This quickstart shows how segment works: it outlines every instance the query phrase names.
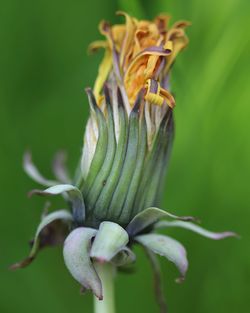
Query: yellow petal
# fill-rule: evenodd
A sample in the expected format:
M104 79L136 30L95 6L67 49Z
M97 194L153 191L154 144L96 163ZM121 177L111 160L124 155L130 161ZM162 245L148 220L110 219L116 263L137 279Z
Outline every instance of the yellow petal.
M126 56L127 56L128 52L131 48L132 43L133 44L136 27L134 20L126 13L121 11L118 11L117 13L118 15L122 15L125 17L126 21L126 31L122 44L120 52L120 65L121 67L124 65Z
M145 71L144 70L145 79L152 78L153 75L156 69L157 63L160 57L159 55L150 55L148 59L147 65ZM160 45L163 40L163 36L161 35L157 42L156 46L160 46ZM166 49L165 47L164 45L164 49ZM169 48L168 50L170 50Z
M112 34L112 37L115 44L116 49L119 53L121 51L122 43L125 35L126 29L125 25L117 24L119 25L116 25L112 26L111 30Z
M109 44L111 51L114 45L112 38L111 32L111 28L110 24L106 21L102 20L104 21L101 21L99 25L99 29L100 33L107 37L108 43Z
M173 26L171 27L174 28L183 28L183 29L189 26L191 26L191 22L184 20L180 20L182 21L175 22Z
M188 38L185 36L178 38L174 40L173 45L173 50L172 52L167 59L167 63L165 68L164 71L165 75L168 72L172 64L179 52L187 46L188 42Z
M106 49L104 57L99 67L97 79L96 79L94 87L94 94L97 100L101 99L100 98L100 93L107 78L112 66L112 58L110 49Z
M148 34L148 30L142 29L137 29L135 33L134 42L135 46L134 44L133 53L133 57L139 53L142 49L141 45L141 41L140 43L142 37L146 36Z
M133 68L139 60L141 58L148 55L151 56L165 56L166 54L166 52L164 51L153 51L145 50L138 54L131 62L124 76L124 81L128 80L129 75Z
M157 16L156 17L154 21L157 26L160 33L165 32L167 30L168 24L171 18L171 16L163 14L161 14Z
M95 52L101 48L102 48L106 49L108 46L108 45L107 41L103 40L97 40L99 41L95 41L90 44L88 48L88 52L91 53Z
M162 95L165 99L167 103L169 106L169 107L173 108L175 105L175 100L171 93L165 89L161 88L160 95Z

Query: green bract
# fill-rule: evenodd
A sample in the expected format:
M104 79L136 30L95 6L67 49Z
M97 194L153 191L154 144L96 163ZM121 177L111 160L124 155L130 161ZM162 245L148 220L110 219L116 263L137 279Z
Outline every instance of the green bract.
M97 227L102 221L109 220L120 224L121 226L126 227L131 219L138 213L147 207L156 205L159 187L162 183L162 178L167 165L166 158L172 142L173 134L173 122L172 109L167 108L155 133L151 145L147 143L148 135L146 117L146 112L147 108L150 104L145 102L143 98L143 91L139 93L133 108L128 115L124 105L123 96L118 88L111 99L109 87L104 87L105 99L99 109L91 90L87 90L89 97L91 111L91 115L89 123L96 125L98 134L97 142L91 130L87 127L85 138L86 145L83 151L82 166L84 174L78 188L83 192L86 211L86 224L91 227ZM95 150L91 157L88 168L85 163L87 154L90 159L89 145L94 146L96 141ZM115 133L119 127L119 133L116 137ZM116 129L114 123L115 119L117 122ZM116 109L113 107L117 105Z

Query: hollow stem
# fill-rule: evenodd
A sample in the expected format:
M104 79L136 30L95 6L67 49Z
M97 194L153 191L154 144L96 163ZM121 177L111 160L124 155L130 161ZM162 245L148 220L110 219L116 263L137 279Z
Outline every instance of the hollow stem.
M115 269L112 264L107 263L101 264L96 262L95 267L95 268L102 282L103 294L103 300L98 300L95 296L94 299L94 312L97 313L115 313L115 309L114 288L114 283Z

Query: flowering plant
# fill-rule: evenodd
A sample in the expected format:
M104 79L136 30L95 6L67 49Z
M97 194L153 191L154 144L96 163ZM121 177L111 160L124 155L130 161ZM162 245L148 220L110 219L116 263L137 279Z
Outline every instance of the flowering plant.
M175 264L180 273L179 281L184 279L188 266L186 251L182 244L169 236L156 233L158 229L176 227L185 228L211 239L221 239L235 234L231 232L215 233L205 230L195 223L195 218L188 216L179 217L158 207L161 191L173 141L174 131L173 109L176 101L170 91L169 79L171 67L178 53L189 43L184 29L190 24L184 21L178 22L169 28L169 15L160 15L153 21L139 21L123 12L119 12L127 21L123 24L111 26L106 22L101 22L100 31L107 39L90 44L90 52L104 47L105 52L93 90L86 88L90 109L90 115L85 132L83 149L80 164L73 179L68 176L63 161L62 155L59 154L54 165L55 181L45 179L33 164L29 152L24 159L24 169L35 181L48 187L44 190L31 190L30 195L35 194L45 196L62 195L70 210L65 209L43 214L32 244L30 255L24 260L13 265L12 268L24 267L32 262L41 248L50 245L63 244L63 255L66 266L71 274L81 285L83 289L90 289L96 297L96 312L114 312L112 281L114 270L132 266L136 259L133 249L134 244L142 245L150 259L157 279L158 300L163 313L167 310L163 295L160 291L160 276L158 262L154 254L159 254Z

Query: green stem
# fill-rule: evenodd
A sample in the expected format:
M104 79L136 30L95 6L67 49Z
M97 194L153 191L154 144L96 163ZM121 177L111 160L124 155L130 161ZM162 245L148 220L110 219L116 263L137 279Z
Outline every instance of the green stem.
M94 299L94 312L97 313L115 313L114 292L114 284L115 269L113 265L109 263L99 264L101 263L95 263L95 268L100 278L102 283L103 293L103 300L98 300L95 296Z

